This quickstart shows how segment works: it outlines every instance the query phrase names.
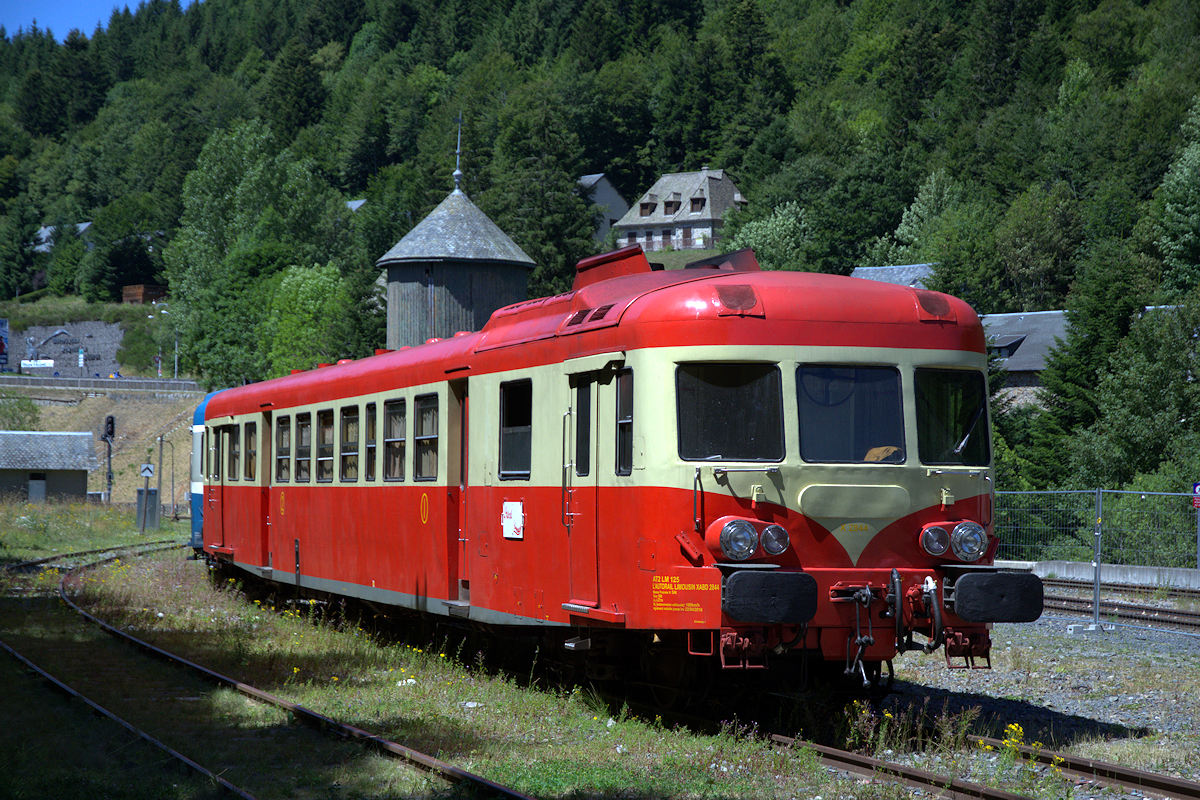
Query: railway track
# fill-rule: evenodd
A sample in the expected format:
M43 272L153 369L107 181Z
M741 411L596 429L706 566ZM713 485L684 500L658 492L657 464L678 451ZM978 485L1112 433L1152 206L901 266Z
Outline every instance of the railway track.
M1102 582L1100 586L1101 590L1108 593L1133 594L1144 596L1161 594L1164 598L1177 599L1200 599L1200 589L1181 587L1162 588ZM1056 589L1092 591L1095 585L1093 581L1061 578L1047 578L1042 579L1043 586L1047 589Z
M73 570L62 577L58 591L62 606L48 598L22 598L18 609L6 608L6 635L0 648L58 688L239 798L254 798L251 787L262 763L277 760L285 763L299 752L313 752L312 743L300 740L330 734L345 741L328 750L332 770L339 762L358 757L363 746L406 763L463 790L472 797L523 798L527 796L428 755L338 721L197 664L148 643L95 617L72 601L69 594L78 574ZM277 710L278 721L258 737L212 724L203 701L213 683ZM85 553L64 554L12 566L11 572L93 556L91 566L128 554L131 548L109 548ZM168 732L154 732L162 724L159 709L197 706L199 720L180 731L177 716ZM266 787L268 794L279 794L280 787ZM193 759L183 750L204 754ZM306 726L289 725L292 719L304 722Z
M1016 745L987 737L969 736L967 740L977 747L987 746L998 752L1014 746L1023 759L1055 769L1079 782L1133 791L1146 796L1173 798L1180 800L1200 800L1200 784L1171 776L1152 773L1119 765L1023 745ZM822 764L830 768L873 778L881 776L914 789L932 792L948 799L975 798L981 800L1015 800L1025 796L943 774L934 773L911 766L885 761L861 754L803 741L780 735L771 735L771 740L779 746L805 748L815 752Z
M1139 622L1173 626L1190 630L1200 630L1200 612L1127 602L1101 600L1099 612L1102 617L1127 622ZM1063 595L1045 595L1043 607L1047 610L1060 611L1087 616L1093 614L1093 599L1089 597L1074 597Z

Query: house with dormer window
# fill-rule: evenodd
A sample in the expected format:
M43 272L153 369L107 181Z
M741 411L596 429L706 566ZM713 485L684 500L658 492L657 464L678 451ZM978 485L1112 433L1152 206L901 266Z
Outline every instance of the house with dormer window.
M638 244L647 252L667 249L709 249L719 244L724 216L730 209L742 206L746 201L725 170L713 170L706 167L699 171L663 174L655 183L613 226L617 233L617 247Z

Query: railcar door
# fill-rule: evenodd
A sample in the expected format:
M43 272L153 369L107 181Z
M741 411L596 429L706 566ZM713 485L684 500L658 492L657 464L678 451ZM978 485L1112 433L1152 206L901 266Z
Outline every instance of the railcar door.
M447 457L447 497L448 575L449 581L447 597L454 604L450 606L452 614L470 602L469 537L467 524L469 435L468 424L469 412L468 382L465 378L449 382L448 398L448 419L449 447Z
M562 507L562 523L566 529L568 541L570 604L597 608L599 601L598 530L599 479L598 456L600 442L597 409L601 386L612 382L612 370L592 368L568 374L569 401L563 424ZM599 359L580 359L580 366L590 366L597 363L608 364L617 356L606 356Z
M222 427L215 426L208 429L207 476L206 492L207 496L206 523L209 533L207 537L209 549L225 547L224 514L224 480L223 459L227 437Z

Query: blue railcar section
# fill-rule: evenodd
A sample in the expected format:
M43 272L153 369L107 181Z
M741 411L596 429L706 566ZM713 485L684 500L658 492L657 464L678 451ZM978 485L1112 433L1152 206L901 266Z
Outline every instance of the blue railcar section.
M204 430L205 410L211 398L217 394L220 390L208 393L193 413L192 444L190 478L191 508L191 527L190 546L199 551L203 546L203 517L204 509L203 496L204 476L203 472L204 456Z

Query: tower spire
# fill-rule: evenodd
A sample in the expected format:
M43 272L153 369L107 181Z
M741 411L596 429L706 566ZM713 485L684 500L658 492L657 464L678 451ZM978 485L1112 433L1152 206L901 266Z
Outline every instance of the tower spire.
M457 145L455 154L456 160L455 170L453 174L454 184L455 191L461 191L461 181L463 173L460 168L461 150L462 120L462 115L460 110L457 121L458 122Z

